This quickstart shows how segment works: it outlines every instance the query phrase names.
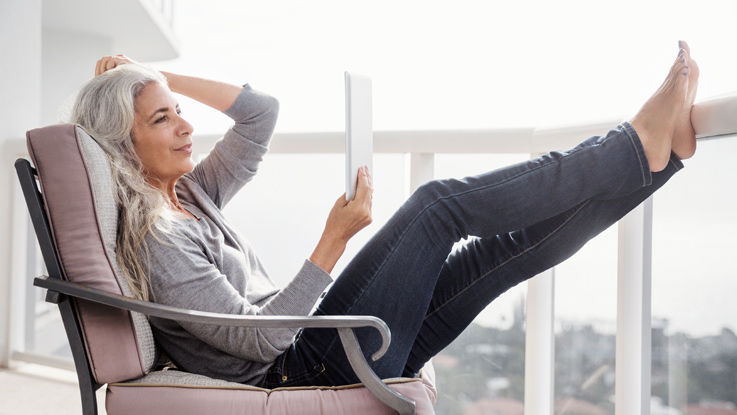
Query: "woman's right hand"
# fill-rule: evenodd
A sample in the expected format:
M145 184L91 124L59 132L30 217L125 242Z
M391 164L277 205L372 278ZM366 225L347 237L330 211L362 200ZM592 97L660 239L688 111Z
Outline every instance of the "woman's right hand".
M98 60L96 64L95 72L95 76L99 75L122 64L137 63L137 62L133 60L122 54L120 54L113 56L105 56Z
M345 243L360 230L372 223L371 213L373 188L371 179L368 173L368 169L364 166L359 169L355 198L347 203L344 193L338 198L329 214L326 225L324 235L330 237L334 237L339 241Z

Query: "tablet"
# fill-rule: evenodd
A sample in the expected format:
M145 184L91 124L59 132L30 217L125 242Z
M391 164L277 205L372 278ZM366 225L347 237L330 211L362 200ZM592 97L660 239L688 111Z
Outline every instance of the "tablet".
M373 177L372 157L373 153L372 108L372 83L369 77L346 71L345 76L346 140L346 201L354 200L357 185L358 169L364 165L368 166L369 174Z

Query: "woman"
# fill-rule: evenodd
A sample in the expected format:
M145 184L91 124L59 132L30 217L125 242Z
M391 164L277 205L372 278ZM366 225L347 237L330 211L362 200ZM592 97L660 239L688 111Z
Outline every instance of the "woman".
M679 52L664 83L629 122L622 123L603 136L591 137L568 151L555 151L529 161L463 179L433 180L421 186L353 258L315 309L315 315L374 315L386 321L393 334L388 354L371 365L379 377L415 376L425 363L457 337L481 310L505 290L567 259L586 242L629 212L664 184L694 154L696 143L689 116L697 88L698 69L685 42L679 43ZM124 207L120 214L117 251L120 264L137 297L183 308L234 314L267 315L307 315L331 281L330 272L353 235L371 222L372 182L364 170L360 171L356 198L348 203L342 194L330 212L320 242L291 282L281 290L275 287L249 245L226 222L220 209L254 176L270 141L278 111L278 100L250 88L149 69L122 55L104 57L97 62L95 77L82 88L75 104L73 122L83 125L111 156L118 199ZM253 329L205 325L151 318L155 339L180 369L213 377L265 387L350 384L358 381L345 357L335 329ZM204 160L195 165L191 158L192 126L184 120L172 91L188 96L229 115L236 122ZM376 350L380 341L375 330L357 329L357 335L365 352ZM454 243L469 235L479 236L449 256Z

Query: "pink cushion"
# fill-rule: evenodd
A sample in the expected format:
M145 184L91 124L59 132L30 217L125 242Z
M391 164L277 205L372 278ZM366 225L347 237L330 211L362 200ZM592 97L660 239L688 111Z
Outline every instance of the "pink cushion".
M377 400L366 388L359 384L338 387L286 388L279 388L271 390L244 385L232 384L217 386L185 385L176 384L117 383L108 385L106 393L106 410L108 415L136 414L140 415L170 413L182 415L208 414L216 415L257 414L298 414L302 415L319 414L340 414L371 415L396 414L393 410ZM423 376L419 379L398 378L386 381L394 390L415 401L417 414L434 414L433 406L436 400L436 391L434 385L434 373L430 370L423 370Z
M38 173L50 227L64 273L68 280L120 295L125 294L113 271L112 258L106 250L100 229L90 174L103 174L99 172L90 172L83 146L94 141L80 128L72 124L58 124L27 131L27 144L29 153ZM148 371L136 337L136 331L130 312L83 301L76 301L83 336L94 379L101 384L135 378L142 376ZM98 145L96 150L104 156Z

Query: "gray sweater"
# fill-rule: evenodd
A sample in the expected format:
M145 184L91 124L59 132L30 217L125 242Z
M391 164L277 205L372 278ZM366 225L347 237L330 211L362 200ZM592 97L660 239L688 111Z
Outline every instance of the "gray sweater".
M198 218L177 219L173 229L176 236L160 235L170 246L158 242L150 233L147 237L151 258L151 294L157 303L194 310L243 315L308 315L322 292L333 281L328 273L307 259L290 283L281 290L276 287L251 247L226 221L221 210L242 187L253 178L264 155L275 126L278 112L278 100L251 88L247 83L244 88L230 108L223 112L236 122L215 145L213 151L190 172L181 177L176 184L176 193L182 205ZM259 383L275 358L291 345L297 329L240 328L172 321L151 317L155 339L176 365L183 370L225 380L255 385Z

